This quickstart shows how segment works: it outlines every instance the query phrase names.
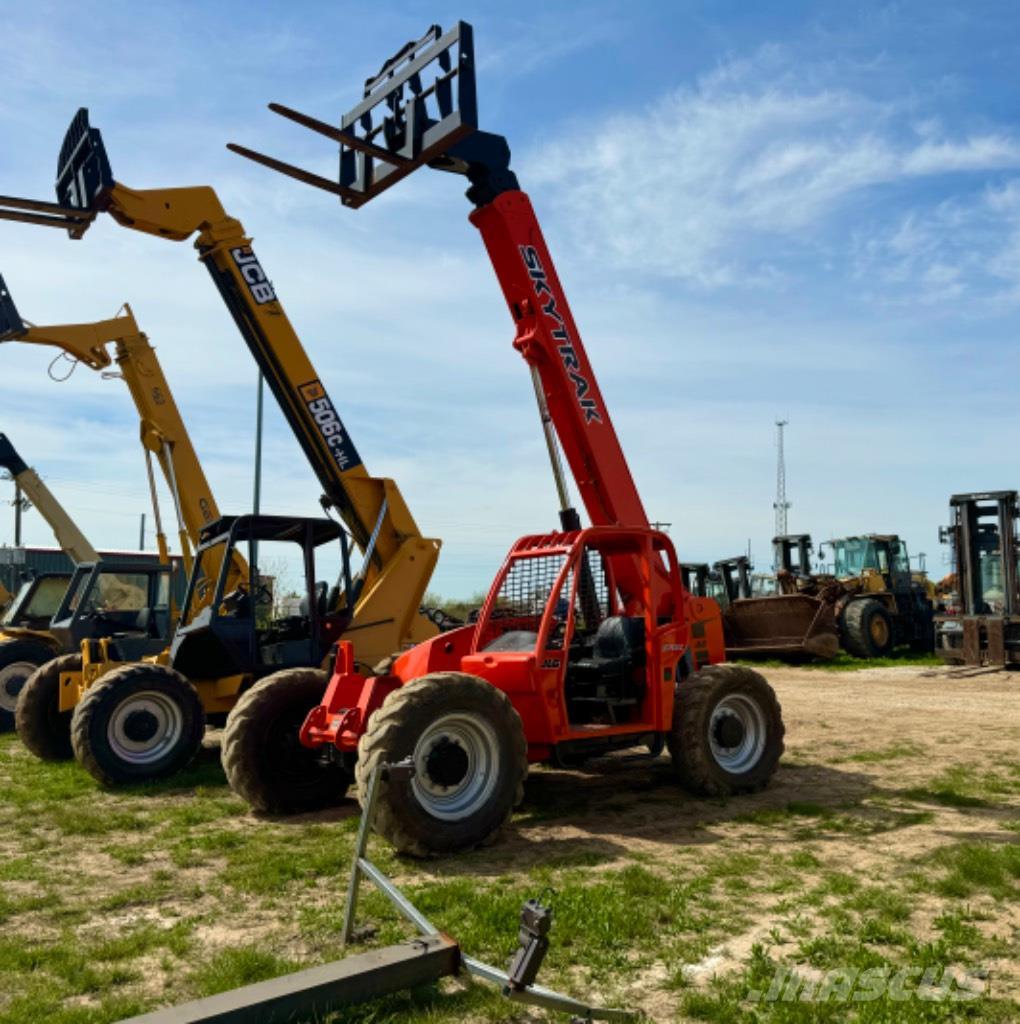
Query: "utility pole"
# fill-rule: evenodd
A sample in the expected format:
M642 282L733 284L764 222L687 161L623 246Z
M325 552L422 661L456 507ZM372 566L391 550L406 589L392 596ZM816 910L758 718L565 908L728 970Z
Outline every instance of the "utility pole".
M786 496L786 485L784 439L784 428L789 424L786 419L774 422L777 428L777 472L776 499L774 503L775 517L775 536L783 536L788 533L787 518L787 513L791 505Z
M14 547L19 549L22 545L22 515L24 504L20 485L15 481L15 495L14 504L15 514L14 537Z

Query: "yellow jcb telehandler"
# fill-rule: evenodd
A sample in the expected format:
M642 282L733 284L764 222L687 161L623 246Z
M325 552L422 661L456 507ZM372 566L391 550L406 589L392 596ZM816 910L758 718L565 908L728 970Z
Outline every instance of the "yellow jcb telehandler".
M420 606L440 550L440 540L423 537L394 480L371 476L283 308L239 221L229 216L209 186L134 191L114 181L103 141L83 108L68 128L58 161L57 204L0 196L0 218L66 229L71 238L80 239L101 212L108 212L120 225L176 242L191 238L323 489L322 506L343 521L265 515L225 517L204 530L166 665L119 665L106 644L87 645L83 650L82 682L69 686L82 694L73 729L76 748L100 749L121 694L160 689L168 719L178 720L178 708L191 705L195 691L230 704L247 688L258 689L258 698L247 705L268 724L257 751L229 768L234 782L263 805L292 810L322 803L321 791L345 786L346 767L327 764L298 742L298 727L326 690L326 657L341 635L354 643L357 661L367 669L409 646L436 635L437 628ZM304 566L303 601L297 615L273 616L258 613L267 595L258 573L258 552L270 544L295 544ZM316 581L316 552L326 547L339 547L340 566L334 586ZM233 588L211 560L225 566L240 548L248 550L249 582ZM124 758L96 775L109 783L140 775ZM102 713L86 716L82 710L93 705L99 680L109 700ZM351 571L351 542L362 554L360 570ZM199 600L203 586L213 593L206 605Z
M76 363L124 379L136 407L156 523L160 561L108 562L76 542L75 550L84 555L45 630L20 635L20 642L34 646L19 656L32 666L18 693L13 713L20 738L31 751L43 759L63 759L76 754L95 775L124 762L144 776L173 772L192 757L201 740L205 719L202 705L173 709L156 694L140 691L121 702L107 723L101 749L72 744L72 716L84 693L83 652L96 651L123 663L166 654L176 617L171 602L171 560L162 527L152 462L154 455L172 496L184 566L191 566L203 527L219 519L218 508L155 352L127 305L112 319L90 323L30 327L22 319L7 288L0 341L55 347ZM248 567L238 552L224 568L232 588L247 578ZM202 607L211 597L211 589L204 586L194 600ZM218 573L217 552L208 567ZM229 704L209 710L229 711ZM0 642L0 657L8 649ZM34 500L44 497L35 489Z

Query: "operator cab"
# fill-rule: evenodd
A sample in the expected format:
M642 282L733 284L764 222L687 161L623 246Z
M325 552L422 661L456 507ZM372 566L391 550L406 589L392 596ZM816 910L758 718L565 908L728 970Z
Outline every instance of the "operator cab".
M257 678L283 668L320 664L349 622L351 602L343 599L350 588L315 580L316 550L338 543L346 566L346 534L333 520L246 515L221 517L202 532L178 627L171 644L171 665L190 678L203 679L252 674ZM236 552L243 553L248 563L248 578L227 588ZM300 573L301 584L291 593L290 573Z
M719 593L711 594L726 608L735 601L752 598L751 573L753 567L747 555L740 555L718 561L714 565L715 574L720 581Z
M861 575L867 571L876 572L887 578L910 573L909 558L905 542L895 535L868 535L864 536L841 538L830 541L827 546L832 548L834 563L834 575L839 578L847 578Z
M171 626L170 594L172 566L148 561L95 562L77 565L49 628L65 650L75 650L83 640L110 638L116 641L117 656L120 660L133 661L158 652L166 646Z
M37 575L23 582L0 620L0 627L44 630L48 628L61 603L71 577L71 573L59 572L50 572Z
M556 669L563 674L562 692L570 727L618 726L647 720L646 704L649 642L660 622L650 603L651 587L637 567L650 565L649 532L597 527L582 533L583 541L570 543L571 535L561 535L565 545L527 548L528 540L547 542L552 538L525 538L510 556L497 583L498 590L488 600L475 635L475 649L480 653L533 654L540 669ZM678 565L661 557L664 552L656 543L654 556L671 582L672 600L679 604L682 592Z

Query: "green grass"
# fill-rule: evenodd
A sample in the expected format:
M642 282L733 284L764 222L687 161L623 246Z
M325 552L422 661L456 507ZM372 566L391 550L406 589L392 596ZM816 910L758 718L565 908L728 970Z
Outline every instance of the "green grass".
M911 743L897 743L885 748L876 750L864 751L843 757L835 758L838 763L846 762L868 764L881 764L913 758L923 754L923 748Z
M920 654L912 652L908 647L902 647L885 657L866 659L856 658L841 649L833 659L803 662L796 659L784 660L772 658L760 659L741 659L736 662L756 668L783 668L795 664L812 671L840 672L851 672L871 668L914 666L923 667L936 667L944 664L936 654Z
M945 872L934 880L934 891L949 897L966 898L983 893L998 898L1015 900L1020 898L1020 843L997 844L985 842L962 842L939 850L930 858L933 864Z
M255 946L242 946L222 949L207 961L196 967L189 977L189 985L198 996L207 996L272 978L295 970L299 964L277 956L265 949Z
M980 772L969 766L957 765L946 768L925 785L907 790L907 795L918 802L932 802L954 808L983 808L990 807L1020 793L1020 765L1008 762L997 772Z
M541 974L543 984L622 1005L657 991L675 1004L668 1018L739 1022L1012 1020L996 997L965 1004L878 1001L859 1005L804 1003L751 1004L747 991L768 986L776 966L895 968L906 964L979 966L990 958L1020 959L1017 936L989 939L983 930L1020 899L1020 765L931 767L931 780L910 790L876 786L852 798L819 785L797 786L815 770L847 773L833 764L888 765L891 777L904 765L915 780L933 749L909 740L865 750L848 736L847 754L821 766L805 751L772 808L753 797L698 803L680 792L666 771L613 763L594 781L555 771L535 771L519 821L529 838L425 864L400 859L376 840L370 855L437 925L454 934L469 954L504 967L514 949L521 902L540 895L554 906L553 944ZM218 766L205 759L183 778L106 793L75 765L44 765L25 755L11 736L0 741L0 1016L0 1024L107 1024L165 1003L180 1002L339 957L344 888L358 819L352 804L314 820L280 821L253 818L230 792ZM387 1024L522 1020L522 1012L491 987L446 984L395 995L316 1023ZM729 939L763 929L759 945L727 975L703 987L691 987L680 971ZM359 906L359 949L394 942L411 934L386 900L366 885ZM937 819L948 836L933 853L926 844L876 867L856 855L881 850L886 834L909 842L910 830Z

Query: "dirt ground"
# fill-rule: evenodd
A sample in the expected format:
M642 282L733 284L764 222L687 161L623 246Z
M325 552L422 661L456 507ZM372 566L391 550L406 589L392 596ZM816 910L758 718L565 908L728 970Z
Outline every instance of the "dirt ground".
M678 850L705 845L731 834L727 823L739 819L741 842L772 849L776 838L770 830L753 840L743 819L751 813L803 802L831 807L877 796L894 798L927 783L941 770L960 764L975 772L997 773L1020 763L1020 673L905 666L833 673L791 667L762 669L780 699L786 730L785 754L772 784L763 792L731 799L721 806L681 796L673 813L664 815L661 803L642 801L640 793L673 786L665 756L656 761L625 755L590 763L584 771L535 770L529 780L530 799L556 802L556 796L586 808L569 822L520 823L493 852L494 862L547 857L557 843L584 841L629 856L636 846L667 860ZM928 849L941 838L981 836L979 824L946 807L933 823L864 847L852 840L856 865L863 869ZM599 796L617 797L621 791L633 799L613 802L611 815L599 811Z
M819 869L803 872L803 890L832 873L893 884L940 848L959 843L1016 843L1020 837L1009 828L1020 820L1020 672L906 666L835 673L791 667L762 669L781 701L786 729L786 753L772 784L765 791L716 804L684 797L677 799L666 759L613 758L587 766L584 772L538 770L529 780L529 801L577 807L569 821L520 822L492 852L489 867L493 875L572 850L605 854L600 871L616 868L638 855L654 865L706 863L727 855L779 857L808 849L818 851ZM741 969L755 945L780 930L789 916L789 900L752 894L753 923L684 968L684 978L700 986ZM979 908L980 931L1020 949L1020 903L978 895L968 905ZM655 1020L675 1019L677 995L653 986L663 972L660 964L628 987L631 1000ZM992 961L997 996L1020 1000L1020 965L1013 954ZM909 924L918 938L931 937L933 921L947 909L944 901L918 894ZM955 774L967 780L1006 780L992 801L955 792ZM783 828L783 811L804 807L808 826ZM797 913L824 930L823 908L799 908ZM797 942L772 942L772 956L796 955ZM842 827L828 827L826 812L845 812Z
M836 672L798 668L763 668L783 707L787 750L771 786L759 793L722 800L695 799L678 788L668 758L625 752L572 771L537 767L528 779L524 805L495 845L445 860L418 862L396 858L376 839L370 856L473 955L503 965L512 949L521 899L549 889L556 911L552 948L540 980L578 995L638 1008L652 1021L950 1020L917 1001L885 1006L888 1016L814 1016L817 1007L747 1005L746 992L778 965L816 973L850 963L935 964L981 971L987 998L967 1005L967 1020L1011 1021L1020 990L1020 673L905 666ZM199 764L166 785L104 793L75 765L37 763L12 736L0 745L0 1024L52 1019L71 1024L97 1024L342 956L337 933L358 811L353 799L332 810L286 819L253 817L225 785L214 733ZM455 984L341 1017L346 1021L543 1021L557 1018L509 1006L495 993ZM401 928L384 902L368 893L359 918L377 942L393 941ZM74 871L50 871L51 864L74 864Z

